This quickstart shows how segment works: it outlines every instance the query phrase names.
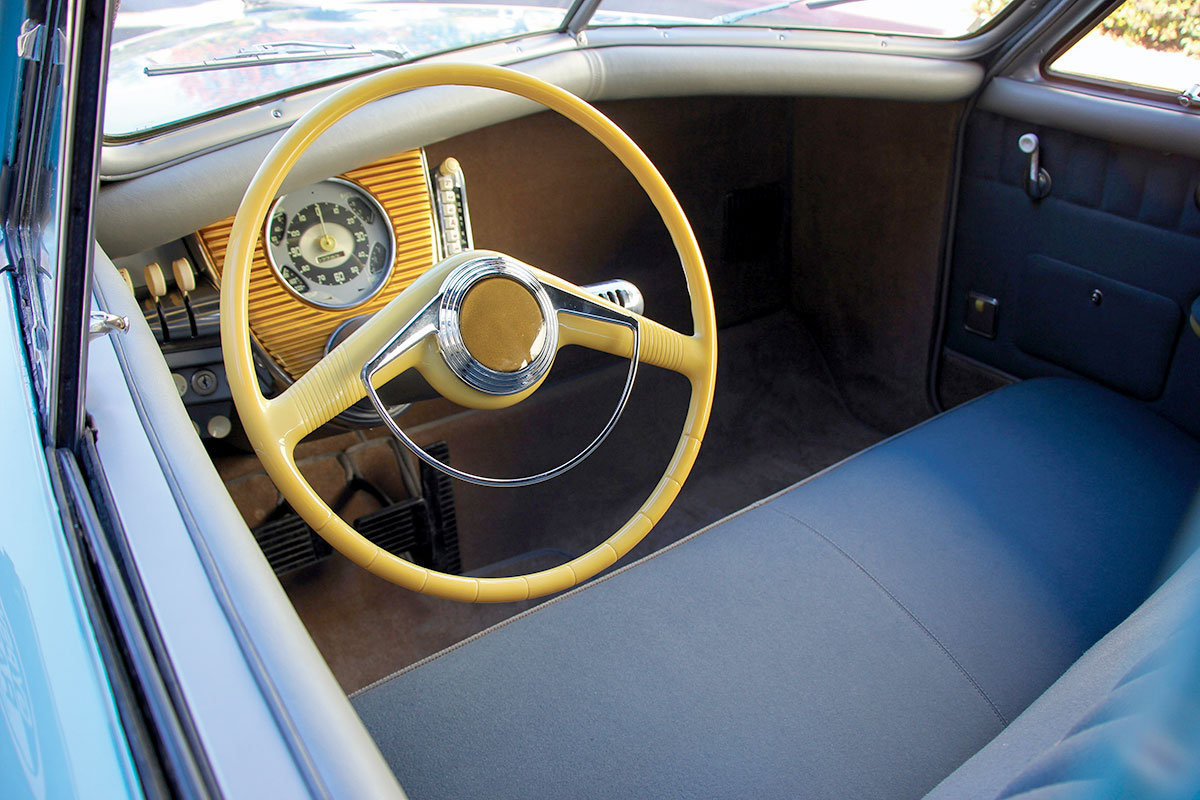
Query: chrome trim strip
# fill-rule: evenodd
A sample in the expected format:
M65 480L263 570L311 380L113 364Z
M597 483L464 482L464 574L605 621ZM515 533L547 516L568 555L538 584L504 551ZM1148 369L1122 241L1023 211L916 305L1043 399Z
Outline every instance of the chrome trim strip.
M437 334L438 309L442 299L440 293L426 304L418 314L398 331L362 368L360 375L370 394L374 395L374 388L370 380L378 371L415 346L428 336Z

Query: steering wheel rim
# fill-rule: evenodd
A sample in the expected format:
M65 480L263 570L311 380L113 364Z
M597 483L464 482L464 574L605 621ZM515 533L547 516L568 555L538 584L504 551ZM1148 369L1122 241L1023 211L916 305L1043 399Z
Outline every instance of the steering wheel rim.
M467 602L502 602L528 599L565 590L611 566L643 539L675 499L694 464L709 418L716 376L716 325L710 286L697 242L678 201L654 165L621 129L582 99L541 80L509 68L462 64L426 64L399 67L362 78L320 102L287 130L265 158L249 184L233 223L221 284L221 336L228 381L246 433L269 476L301 517L323 538L357 565L391 582L421 593ZM641 332L639 352L631 352L635 339L588 318L558 319L560 347L574 343L681 372L691 383L689 406L676 449L662 477L634 515L610 537L579 557L541 572L498 578L475 578L438 572L404 560L370 542L337 515L313 490L294 463L294 448L307 434L365 395L357 372L391 330L414 319L443 277L463 262L461 256L444 260L419 278L282 394L268 401L259 390L250 341L248 310L250 270L265 216L286 175L309 146L332 125L365 104L405 91L440 85L472 86L508 92L543 105L575 122L612 152L640 184L665 223L684 269L695 331L688 337L646 318L638 317ZM495 408L521 401L539 387L541 381L508 398L487 398L444 374L432 345L414 349L413 357L379 373L383 383L410 367L417 367L450 400L477 408ZM549 286L578 294L577 286L537 269L538 278Z

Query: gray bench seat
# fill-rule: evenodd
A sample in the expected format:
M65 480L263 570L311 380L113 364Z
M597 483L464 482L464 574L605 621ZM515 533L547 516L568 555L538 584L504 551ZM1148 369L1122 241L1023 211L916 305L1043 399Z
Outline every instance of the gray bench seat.
M641 561L531 610L359 693L352 702L411 797L920 797L981 750L1101 638L1136 610L1161 581L1163 563L1200 479L1200 445L1143 406L1086 383L1042 378L1008 387L920 425Z

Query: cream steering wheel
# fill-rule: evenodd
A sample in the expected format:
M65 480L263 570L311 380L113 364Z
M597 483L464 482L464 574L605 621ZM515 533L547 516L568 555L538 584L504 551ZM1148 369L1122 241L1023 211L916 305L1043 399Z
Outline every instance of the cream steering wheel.
M642 540L672 503L694 464L710 414L716 370L716 330L711 290L695 237L674 195L651 162L622 130L583 100L544 81L504 68L474 65L429 64L396 68L363 78L325 99L289 128L254 175L238 210L228 246L221 288L221 336L228 379L243 426L268 474L297 512L324 539L358 565L394 583L419 592L467 602L519 601L568 589L612 565ZM289 170L314 140L336 122L366 103L412 89L445 84L492 88L523 96L568 117L605 145L636 178L662 217L681 260L689 292L695 334L689 337L600 299L566 281L498 253L471 250L436 264L281 394L268 400L260 393L253 363L248 321L249 278L254 252L268 209ZM558 349L570 343L632 359L626 397L639 361L686 375L692 387L689 408L676 450L662 478L633 517L598 547L566 563L537 573L501 578L464 577L430 570L398 557L367 540L344 521L316 494L295 465L294 448L304 437L358 401L378 387L408 369L415 369L442 395L463 406L479 409L505 408L526 398L541 385ZM582 454L552 473L557 474L584 459L616 422L620 406L605 430ZM547 472L518 482L550 478ZM512 479L478 479L502 485ZM400 429L384 414L395 434Z

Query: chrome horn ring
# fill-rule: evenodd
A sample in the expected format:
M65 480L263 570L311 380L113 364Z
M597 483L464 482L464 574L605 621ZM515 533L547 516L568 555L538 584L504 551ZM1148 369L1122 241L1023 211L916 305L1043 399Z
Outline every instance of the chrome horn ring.
M498 395L517 394L540 380L552 365L558 347L558 326L554 323L556 310L546 289L527 269L498 257L485 257L467 262L448 276L441 287L438 311L437 341L443 358L452 371L466 384L485 394ZM465 300L472 289L490 278L503 278L514 281L533 296L541 316L544 333L533 359L514 371L499 371L486 366L470 352L464 339L461 323Z
M366 393L383 423L398 440L423 462L448 475L476 485L499 487L516 487L537 484L566 473L591 455L605 440L614 428L630 397L637 373L640 348L640 328L636 316L621 313L538 280L530 270L517 262L496 256L487 256L467 261L448 276L435 297L362 367L360 374ZM630 364L621 396L613 413L599 434L576 455L557 467L529 476L506 478L483 476L457 469L432 456L407 435L388 411L372 382L372 377L387 364L431 335L436 336L441 354L450 370L467 385L483 393L497 395L515 394L535 384L550 370L558 348L558 315L563 313L599 319L630 328L633 337ZM546 335L534 357L526 364L511 372L495 370L479 362L466 346L460 324L463 305L469 291L488 278L504 278L515 281L532 295L542 316Z

